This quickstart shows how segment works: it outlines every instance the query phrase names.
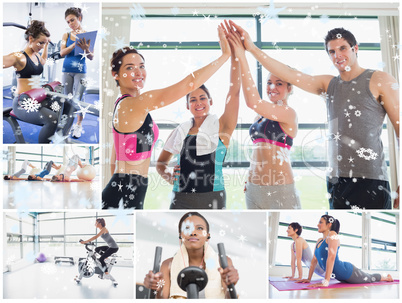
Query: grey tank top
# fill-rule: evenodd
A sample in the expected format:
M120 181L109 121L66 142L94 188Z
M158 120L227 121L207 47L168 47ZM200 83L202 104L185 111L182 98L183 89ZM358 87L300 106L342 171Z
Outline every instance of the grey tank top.
M118 248L118 246L114 240L109 233L105 233L101 235L101 237L107 244L110 248Z
M302 250L302 262L309 268L310 268L313 257L311 250L309 246L307 246L307 248ZM325 275L325 271L321 268L319 264L317 262L317 264L314 271L316 274L322 277L326 276ZM296 256L295 242L293 242L293 251Z
M382 105L375 99L369 88L370 80L373 74L374 70L368 69L351 81L345 81L341 80L340 76L333 78L330 82L328 88L326 101L329 127L329 164L328 173L329 177L364 178L378 180L388 180L387 169L383 149L383 145L381 140L382 126L386 112Z

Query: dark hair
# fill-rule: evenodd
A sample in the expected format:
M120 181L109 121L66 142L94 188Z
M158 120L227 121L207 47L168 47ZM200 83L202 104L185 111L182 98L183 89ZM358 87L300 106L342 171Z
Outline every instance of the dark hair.
M46 36L46 37L50 37L50 33L49 32L45 27L45 23L41 21L35 20L33 20L30 25L25 32L25 40L28 41L30 36L34 39L36 39L42 34Z
M210 98L211 100L211 97L208 89L203 83L199 88L203 90L204 90L204 91L207 95L209 100ZM187 103L189 102L190 94L194 91L196 90L193 90L193 91L189 93L186 95L186 99Z
M324 215L320 218L323 218L326 222L327 224L332 223L330 231L335 231L338 235L340 228L340 222L338 220L331 216L327 215Z
M201 214L197 212L189 212L182 216L182 217L179 222L178 227L179 236L181 233L181 228L184 221L188 218L192 216L197 216L201 218L205 221L207 230L207 233L209 233L209 224L207 220Z
M4 176L4 180L10 180L10 176L6 175Z
M349 44L352 47L358 44L357 43L355 36L349 31L343 28L335 28L331 30L330 30L325 37L325 48L328 54L328 48L327 46L328 42L334 40L342 38L346 40Z
M296 233L300 236L302 232L302 227L299 223L295 222L293 222L288 225L290 226L295 230L297 229Z
M83 16L80 8L75 7L71 7L69 8L65 11L65 17L66 19L68 15L73 15L77 17L78 19L80 16L82 21Z
M112 73L114 72L118 73L120 69L122 62L123 57L131 53L134 54L138 54L143 60L145 63L145 60L142 54L141 54L135 49L131 46L127 46L122 48L115 51L112 56L111 63L111 67ZM117 79L116 82L117 86L119 86L119 83Z
M103 228L104 227L106 226L105 220L102 218L98 218L97 217L96 222L101 224Z

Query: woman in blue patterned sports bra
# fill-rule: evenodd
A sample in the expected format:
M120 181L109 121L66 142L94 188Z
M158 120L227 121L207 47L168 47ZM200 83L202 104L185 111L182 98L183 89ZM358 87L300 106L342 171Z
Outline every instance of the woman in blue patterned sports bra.
M383 276L377 273L371 274L366 273L354 266L353 264L339 260L338 254L340 246L339 234L340 224L338 220L329 215L322 215L318 224L318 232L323 234L323 238L318 240L316 246L313 259L311 265L308 278L296 282L301 283L310 283L316 265L318 265L325 270L325 276L321 283L310 284L308 287L328 287L331 278L343 282L354 284L373 283L383 281L392 282L393 280L392 275Z
M245 54L245 49L238 33L231 28L231 33L228 37L229 42L235 50L236 57L240 60L241 78L244 95L247 106L252 109L259 115L250 128L250 135L254 145L251 157L249 174L245 189L247 209L301 209L300 201L295 188L289 153L298 129L297 114L288 104L288 98L292 91L292 85L280 79L273 74L269 74L267 85L267 93L270 101L263 101L252 78Z

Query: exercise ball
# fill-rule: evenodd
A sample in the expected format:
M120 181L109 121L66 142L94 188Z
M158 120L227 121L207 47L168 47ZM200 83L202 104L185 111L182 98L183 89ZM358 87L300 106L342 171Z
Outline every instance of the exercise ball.
M88 181L92 181L96 176L96 169L91 165L86 165L86 166L77 170L77 177L80 179Z
M41 169L39 168L32 168L30 172L30 176L31 175L39 174L41 171Z
M46 256L42 253L40 253L38 257L37 256L36 260L41 263L46 261L47 260Z

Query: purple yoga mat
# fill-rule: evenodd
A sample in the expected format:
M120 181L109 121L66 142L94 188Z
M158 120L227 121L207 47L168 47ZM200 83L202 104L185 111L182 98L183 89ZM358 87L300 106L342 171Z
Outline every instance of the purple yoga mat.
M312 280L311 283L297 283L293 281L286 281L288 280L283 278L277 277L270 277L269 280L271 285L273 285L277 290L282 291L302 290L319 289L318 287L307 287L307 285L319 283L323 280ZM357 284L343 283L337 280L331 279L328 287L321 287L324 288L342 288L361 287L378 285L393 284L399 284L399 280L395 280L392 282L380 281L382 282L371 283Z

